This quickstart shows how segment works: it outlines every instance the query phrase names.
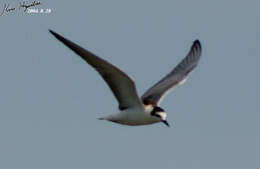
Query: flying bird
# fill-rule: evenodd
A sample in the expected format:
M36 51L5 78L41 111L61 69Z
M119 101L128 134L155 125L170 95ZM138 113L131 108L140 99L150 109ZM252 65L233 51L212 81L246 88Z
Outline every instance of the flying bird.
M168 74L144 93L141 98L138 96L135 84L134 82L128 75L118 68L110 63L62 36L55 32L51 30L49 30L51 34L55 36L61 42L77 54L97 71L108 85L119 104L119 112L115 114L112 114L102 118L98 118L101 120L105 120L125 125L135 126L153 124L153 123L162 122L169 127L170 126L166 119L166 113L163 108L159 107L159 104L162 99L170 90L183 83L192 70L196 67L199 61L201 55L202 49L199 40L195 40L192 45L189 52L185 58Z

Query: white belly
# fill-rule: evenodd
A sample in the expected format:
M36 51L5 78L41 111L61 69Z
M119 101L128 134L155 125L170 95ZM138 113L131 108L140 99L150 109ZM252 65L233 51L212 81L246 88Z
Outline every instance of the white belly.
M106 119L113 122L122 124L127 125L135 126L138 125L146 125L155 123L160 121L159 119L150 115L150 111L139 110L133 109L128 109L126 110L121 112L117 114L112 115L107 117Z

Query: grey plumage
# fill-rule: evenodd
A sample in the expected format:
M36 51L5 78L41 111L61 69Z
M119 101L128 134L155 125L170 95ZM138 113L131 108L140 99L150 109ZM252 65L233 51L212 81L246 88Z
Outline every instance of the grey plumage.
M201 46L199 40L195 40L187 56L167 75L161 80L152 87L140 98L139 98L137 93L135 84L133 80L125 73L115 66L85 49L58 34L53 31L49 30L51 34L55 36L56 38L73 51L94 68L101 76L105 81L110 88L113 94L117 100L119 104L119 113L109 115L98 119L102 120L106 120L117 123L132 126L154 124L152 123L162 122L169 127L169 124L166 119L166 113L161 107L157 106L164 95L172 88L181 83L196 66L200 58L201 52Z
M73 51L77 54L88 63L95 68L96 72L97 70L101 76L107 83L112 91L113 95L115 96L118 101L120 110L126 109L129 107L139 106L142 107L142 105L141 101L138 96L135 85L134 81L127 75L122 71L113 65L97 56L92 53L60 35L55 32L51 30L49 30L52 35L53 35L64 44Z
M201 45L199 41L200 40L195 40L189 52L185 58L168 74L153 86L144 93L142 97L144 104L148 104L157 105L160 100L161 100L162 96L166 94L167 91L175 87L183 81L188 75L197 65L199 61L202 52Z

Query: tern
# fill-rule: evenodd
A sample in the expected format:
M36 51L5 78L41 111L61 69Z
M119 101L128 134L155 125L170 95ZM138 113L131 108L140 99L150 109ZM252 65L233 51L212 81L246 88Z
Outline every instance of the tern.
M51 34L55 36L61 42L77 54L97 71L112 91L119 104L119 113L114 114L98 119L105 120L125 125L135 126L153 124L153 123L162 122L169 127L170 126L166 119L166 113L163 108L159 107L159 104L162 99L170 90L183 83L191 72L197 65L199 61L201 55L202 49L199 40L195 40L192 45L189 52L185 58L168 74L144 93L141 98L139 98L134 81L125 73L121 70L115 66L110 63L78 45L55 32L51 30L49 30Z

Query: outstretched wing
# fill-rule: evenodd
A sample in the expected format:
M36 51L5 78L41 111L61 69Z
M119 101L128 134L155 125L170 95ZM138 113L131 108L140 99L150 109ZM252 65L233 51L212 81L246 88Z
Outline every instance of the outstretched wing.
M118 101L119 105L119 109L122 110L130 107L139 106L141 107L142 105L141 101L138 96L136 89L135 84L131 78L129 77L122 71L108 62L102 59L85 49L65 38L51 30L49 30L52 35L53 35L65 45L72 50L77 54L95 69L102 77L106 82L112 91L114 95Z
M146 104L150 104L157 105L164 95L171 89L184 82L189 74L197 65L199 61L201 55L202 49L199 40L195 40L188 54L172 71L148 90L146 91L142 97L143 103Z

